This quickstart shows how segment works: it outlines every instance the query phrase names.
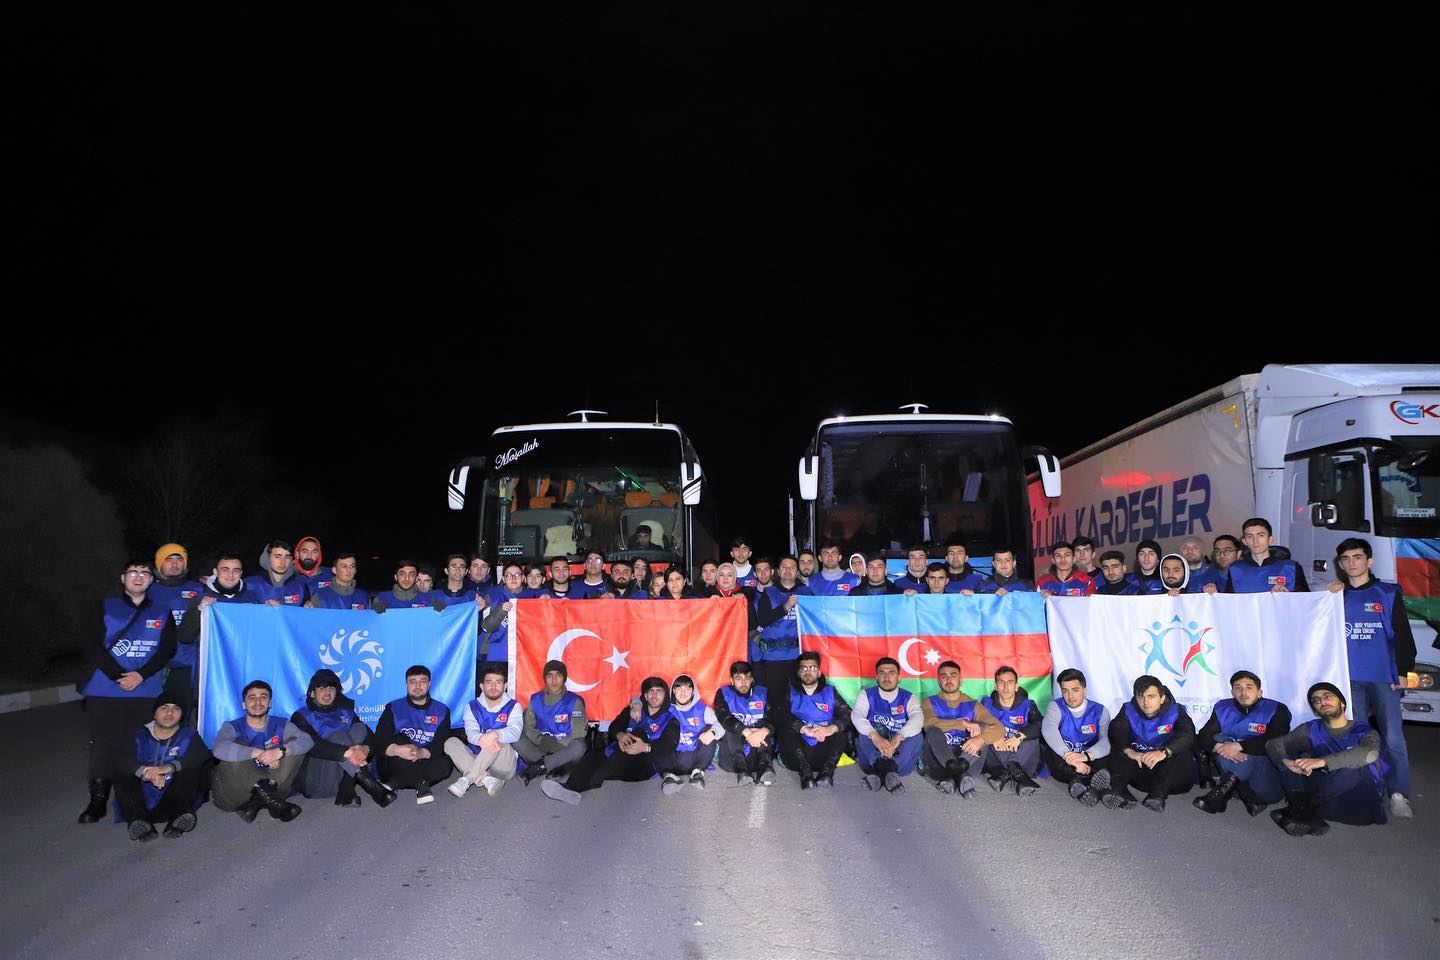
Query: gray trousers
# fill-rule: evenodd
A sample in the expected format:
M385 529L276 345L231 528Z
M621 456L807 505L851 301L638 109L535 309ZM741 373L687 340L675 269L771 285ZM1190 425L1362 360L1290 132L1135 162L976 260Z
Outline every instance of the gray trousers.
M542 737L538 745L524 736L514 744L515 752L528 763L536 763L543 759L548 770L552 772L579 761L585 754L585 745L584 738L578 736L563 744L553 737Z
M460 775L472 782L478 782L486 776L492 776L500 780L509 780L515 776L517 755L512 744L502 744L498 751L482 751L474 754L466 741L457 736L447 740L444 748Z
M1041 763L1040 740L1024 740L1017 750L1012 752L998 751L987 745L981 752L978 765L973 772L978 772L979 767L983 767L987 773L999 773L1007 763L1017 763L1032 778L1037 775Z
M275 769L260 767L252 760L218 762L212 785L211 799L217 809L229 812L236 811L250 800L253 786L263 779L274 779L278 785L277 796L284 798L288 796L305 759L305 755L285 755Z
M353 777L359 768L347 761L324 760L307 754L296 784L297 788L306 798L326 798L336 796L341 780L346 776ZM350 729L332 734L325 739L329 742L339 744L347 747L362 744L365 738L363 730L353 723Z

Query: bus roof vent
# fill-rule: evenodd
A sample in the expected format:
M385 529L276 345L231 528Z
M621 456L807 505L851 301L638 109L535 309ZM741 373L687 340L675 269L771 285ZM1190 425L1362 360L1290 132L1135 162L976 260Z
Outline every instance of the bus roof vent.
M928 405L919 402L902 405L899 409L908 411L912 414L917 415L928 409Z
M579 409L581 410L572 411L566 416L574 417L579 416L580 422L589 423L591 415L598 416L608 415L608 411L590 409Z

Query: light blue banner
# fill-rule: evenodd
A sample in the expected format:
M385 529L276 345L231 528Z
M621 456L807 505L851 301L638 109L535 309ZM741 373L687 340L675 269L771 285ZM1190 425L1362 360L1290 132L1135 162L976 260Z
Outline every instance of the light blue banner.
M406 695L405 670L413 664L425 664L432 672L431 697L446 704L457 721L474 695L478 607L473 603L453 605L440 612L430 609L393 609L386 612L332 610L247 604L214 604L208 608L201 628L199 730L210 744L223 723L243 715L241 691L250 680L264 680L273 687L272 714L288 716L304 704L308 682L315 671L328 667L340 677L344 693L355 701L361 719L374 729L387 703Z

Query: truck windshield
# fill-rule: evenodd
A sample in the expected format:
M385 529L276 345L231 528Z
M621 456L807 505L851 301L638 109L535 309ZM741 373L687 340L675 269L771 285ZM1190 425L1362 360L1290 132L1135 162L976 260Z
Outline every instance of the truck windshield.
M863 423L827 425L818 437L821 472L817 506L817 532L822 540L833 540L855 550L883 550L901 557L906 546L924 540L938 542L959 535L971 556L988 557L997 546L1008 545L1022 551L1029 518L1024 481L1011 427L1003 423L926 421L918 423Z
M1408 537L1440 537L1440 517L1436 514L1440 505L1440 436L1399 440L1376 448L1372 459L1378 533L1385 536Z
M538 431L533 436L497 438L507 448L494 455L484 489L484 535L502 559L541 559L562 555L578 560L587 549L601 549L611 560L622 555L664 560L677 556L684 542L680 515L680 442L677 434L666 430L607 430Z

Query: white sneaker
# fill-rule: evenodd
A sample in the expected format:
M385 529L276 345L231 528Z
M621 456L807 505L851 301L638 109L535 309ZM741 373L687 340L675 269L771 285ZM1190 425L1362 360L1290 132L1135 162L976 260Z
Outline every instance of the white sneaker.
M481 781L489 796L493 797L499 792L504 785L504 781L498 778L491 776L487 776Z
M461 776L448 787L448 792L457 798L463 798L472 784L467 777Z
M683 788L685 782L677 775L673 773L667 773L663 775L661 788L662 794L667 796L672 795Z
M1397 792L1390 795L1390 817L1400 819L1408 819L1413 818L1413 811L1409 799L1404 795Z
M705 780L703 771L697 769L692 772L689 782L690 785L702 790L705 788Z

